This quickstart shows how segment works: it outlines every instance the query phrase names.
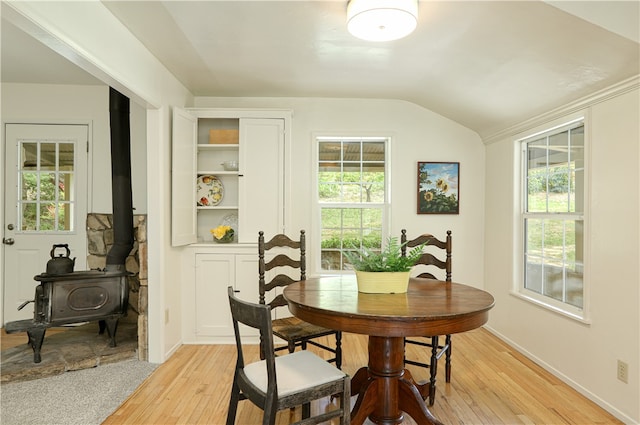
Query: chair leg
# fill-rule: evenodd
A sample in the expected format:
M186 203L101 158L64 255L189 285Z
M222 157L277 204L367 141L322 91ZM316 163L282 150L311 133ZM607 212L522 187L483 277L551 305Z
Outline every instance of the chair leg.
M438 347L438 336L434 336L431 340L432 348L430 364L430 378L429 405L432 406L435 401L437 366L438 358L437 359Z
M406 338L403 338L403 362L405 365L406 368Z
M446 335L445 341L448 348L447 348L445 357L446 381L448 383L450 382L451 378L451 356L452 350L451 339L451 335Z
M240 390L238 386L235 377L234 380L231 391L229 406L227 416L226 425L234 425L236 417L237 409L240 396Z
M344 381L343 387L343 391L340 398L340 407L342 410L342 416L340 422L341 425L350 425L350 418L351 404L350 400L351 388L351 381L348 376Z
M289 353L293 353L295 350L295 342L293 341L289 341L288 344L288 349Z
M263 418L262 425L275 425L276 416L277 412L277 400L275 395L268 394L265 401L265 405L263 411Z
M342 362L342 351L341 344L342 334L340 331L336 333L336 367L341 370Z

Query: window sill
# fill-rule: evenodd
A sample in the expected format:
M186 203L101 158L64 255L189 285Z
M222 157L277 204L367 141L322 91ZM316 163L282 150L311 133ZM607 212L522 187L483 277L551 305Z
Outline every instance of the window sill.
M510 291L510 295L520 299L524 300L533 304L540 307L553 312L557 314L568 318L587 325L591 325L591 320L583 315L564 310L558 307L539 299L519 292L514 291Z

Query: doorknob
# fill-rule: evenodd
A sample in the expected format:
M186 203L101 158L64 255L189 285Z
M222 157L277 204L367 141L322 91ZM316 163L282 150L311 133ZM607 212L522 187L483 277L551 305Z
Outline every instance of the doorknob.
M12 238L3 238L3 244L8 245L13 245L15 242L16 241Z

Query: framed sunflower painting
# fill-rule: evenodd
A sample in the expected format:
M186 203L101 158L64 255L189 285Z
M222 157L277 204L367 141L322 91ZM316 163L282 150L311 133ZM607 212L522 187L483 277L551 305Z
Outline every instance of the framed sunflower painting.
M460 166L459 162L418 162L417 177L417 214L459 214L459 176Z

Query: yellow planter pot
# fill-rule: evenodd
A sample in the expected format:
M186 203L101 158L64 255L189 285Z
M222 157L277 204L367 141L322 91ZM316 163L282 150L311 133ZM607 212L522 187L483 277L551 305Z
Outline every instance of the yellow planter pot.
M359 292L368 293L406 293L407 291L410 274L410 272L371 272L355 271L357 282Z

